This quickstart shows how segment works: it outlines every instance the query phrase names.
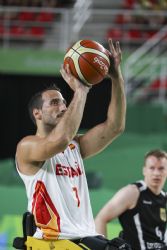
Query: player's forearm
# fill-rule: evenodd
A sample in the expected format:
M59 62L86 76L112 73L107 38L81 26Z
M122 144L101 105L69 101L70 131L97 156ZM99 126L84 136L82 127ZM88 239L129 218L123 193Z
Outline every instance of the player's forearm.
M109 127L110 126L112 126L112 130L120 131L121 132L124 130L125 126L126 105L126 99L125 92L124 81L121 72L119 69L118 74L116 77L112 77L112 85L111 102L108 109L107 119Z
M67 110L63 116L61 120L53 131L52 134L53 136L58 134L62 139L63 137L66 142L67 140L67 143L73 139L77 132L79 128L83 114L84 109L87 96L87 94L89 90L87 87L80 87L82 88L78 88L74 93L73 99L72 100Z

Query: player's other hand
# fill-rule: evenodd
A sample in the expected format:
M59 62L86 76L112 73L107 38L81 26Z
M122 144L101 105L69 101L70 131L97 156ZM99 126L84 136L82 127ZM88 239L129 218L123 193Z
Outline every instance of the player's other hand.
M60 72L63 78L74 92L79 88L85 89L85 90L89 91L90 88L91 87L87 86L80 81L72 75L69 67L69 64L67 64L65 69L62 65L60 71Z

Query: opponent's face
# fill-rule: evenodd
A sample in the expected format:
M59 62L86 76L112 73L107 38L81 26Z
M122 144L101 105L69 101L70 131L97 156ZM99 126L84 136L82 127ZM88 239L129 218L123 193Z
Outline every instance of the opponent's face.
M45 91L42 95L43 103L41 110L41 116L42 120L45 125L56 126L67 109L65 100L59 91L53 90L47 90L49 91Z
M165 157L159 158L154 157L156 156L150 156L146 159L145 164L143 171L144 179L146 183L151 190L159 192L163 187L165 183L167 175L167 160Z

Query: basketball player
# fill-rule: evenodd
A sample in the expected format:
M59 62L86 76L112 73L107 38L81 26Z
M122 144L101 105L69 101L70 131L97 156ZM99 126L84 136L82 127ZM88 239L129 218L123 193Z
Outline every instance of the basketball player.
M97 216L95 220L96 228L97 232L106 235L106 229L107 223L117 217L118 217L121 225L123 229L122 235L125 240L130 244L133 250L162 249L167 249L164 242L164 238L166 226L166 212L167 198L166 194L162 189L165 183L167 175L167 156L166 152L159 150L154 150L147 153L145 157L143 170L144 180L138 181L132 184L126 186L119 190L114 196L102 209Z
M82 245L86 244L90 246L93 240L95 247L89 249L105 249L107 242L106 240L103 248L96 246L105 242L95 237L99 234L96 231L90 203L84 167L82 159L90 157L100 152L108 145L124 130L126 105L124 83L120 67L121 57L121 49L117 41L115 48L110 38L109 45L113 63L109 72L109 76L112 81L112 88L111 101L108 108L107 117L106 121L98 125L91 129L83 135L77 135L82 118L89 87L85 86L70 73L69 67L65 68L61 67L61 75L74 92L73 99L68 107L59 89L55 88L46 89L32 97L29 106L30 115L37 127L36 134L25 137L18 144L16 154L17 169L26 186L28 201L28 211L32 212L34 216L37 229L33 237L47 239L70 239ZM122 241L118 245L124 246L121 249L127 249ZM84 241L88 237L88 244ZM90 235L92 240L90 243Z

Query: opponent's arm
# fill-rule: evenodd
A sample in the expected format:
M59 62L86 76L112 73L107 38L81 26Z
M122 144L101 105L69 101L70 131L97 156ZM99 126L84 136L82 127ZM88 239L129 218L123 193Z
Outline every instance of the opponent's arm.
M110 38L109 42L110 50L112 55L110 59L111 63L109 73L109 77L111 78L112 82L111 100L109 105L107 114L107 118L105 122L98 125L91 129L86 133L78 138L80 146L82 157L86 158L98 153L102 150L114 140L119 134L123 132L125 125L126 103L124 84L124 82L121 71L120 64L122 55L120 47L118 41L115 48Z
M95 219L96 230L97 232L106 236L107 236L107 223L111 221L115 218L122 214L124 212L129 209L131 209L136 206L137 201L139 196L139 192L137 187L135 186L137 185L129 185L119 190L107 204L102 208L98 214Z

